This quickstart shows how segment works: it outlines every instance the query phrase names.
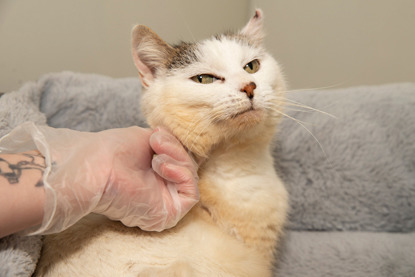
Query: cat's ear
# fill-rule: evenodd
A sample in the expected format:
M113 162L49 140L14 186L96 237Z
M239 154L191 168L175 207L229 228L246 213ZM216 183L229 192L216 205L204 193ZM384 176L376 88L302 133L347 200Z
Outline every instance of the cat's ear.
M240 32L240 34L246 37L254 43L257 44L261 44L265 35L263 31L263 13L261 9L256 9L255 13L254 15L246 25Z
M132 31L132 53L134 62L138 70L143 86L146 87L150 86L156 77L162 70L166 68L169 59L175 50L150 29L143 25L136 25Z

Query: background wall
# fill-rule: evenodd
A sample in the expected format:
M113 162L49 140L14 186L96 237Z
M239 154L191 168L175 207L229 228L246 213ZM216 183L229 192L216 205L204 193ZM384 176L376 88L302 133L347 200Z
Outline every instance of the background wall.
M73 0L69 1L55 0L0 0L0 91L9 91L17 88L26 81L35 80L45 73L66 70L89 73L95 73L118 77L137 76L130 54L130 30L137 22L148 25L167 41L173 43L182 40L197 40L230 29L240 29L253 13L254 7L262 7L266 18L265 25L268 36L266 40L267 47L284 67L291 88L334 87L407 81L415 82L415 1L409 0L315 0L311 1L289 0L213 0L207 1L177 0L127 1L105 0Z
M0 0L0 91L7 91L18 88L24 82L36 79L45 73L66 70L89 73L97 73L117 77L138 76L131 57L131 29L136 24L144 24L149 26L167 41L173 43L182 40L198 40L229 28L236 29L245 24L249 7L249 1L233 0L208 0L210 2L186 0L131 0L125 1L109 0Z
M265 12L266 19L265 23L268 34L267 46L284 66L291 88L333 87L371 84L378 84L407 81L415 82L415 0L315 0L311 1L297 0L252 0L251 5L251 11L256 7L261 7Z

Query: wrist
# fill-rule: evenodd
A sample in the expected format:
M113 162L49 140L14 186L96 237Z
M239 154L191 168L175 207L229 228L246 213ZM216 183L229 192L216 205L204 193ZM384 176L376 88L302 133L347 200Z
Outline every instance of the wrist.
M2 204L2 212L0 212L0 237L32 227L40 225L42 221L44 212L45 192L42 181L45 164L43 156L36 150L17 154L1 154L1 171L0 182L2 183L0 197L0 201Z

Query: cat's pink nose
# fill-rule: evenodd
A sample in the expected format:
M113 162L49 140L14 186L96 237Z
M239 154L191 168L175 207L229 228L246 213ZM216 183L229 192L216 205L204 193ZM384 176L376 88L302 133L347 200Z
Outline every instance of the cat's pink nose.
M254 82L250 82L250 83L245 85L240 91L246 93L247 97L250 99L252 99L254 96L254 91L256 88L256 84Z

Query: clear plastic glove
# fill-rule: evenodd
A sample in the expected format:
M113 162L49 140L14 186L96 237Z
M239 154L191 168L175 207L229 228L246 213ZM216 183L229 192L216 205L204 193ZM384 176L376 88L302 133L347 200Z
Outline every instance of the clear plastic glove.
M66 129L56 129L45 126L38 126L32 123L25 123L0 140L0 150L7 152L18 152L37 149L45 156L47 167L44 174L44 185L46 196L43 223L32 234L46 234L62 231L75 223L84 216L92 212L103 214L113 220L119 220L128 226L137 226L146 231L159 231L172 227L197 203L199 196L197 185L197 166L176 138L163 129L150 130L137 127L108 130L96 133L82 132Z

